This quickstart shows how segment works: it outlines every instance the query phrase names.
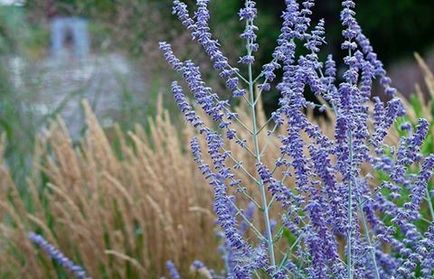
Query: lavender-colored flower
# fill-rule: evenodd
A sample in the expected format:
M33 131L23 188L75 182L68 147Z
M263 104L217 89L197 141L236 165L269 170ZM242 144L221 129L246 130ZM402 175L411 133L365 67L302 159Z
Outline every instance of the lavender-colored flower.
M239 63L244 64L253 64L255 60L254 56L250 55L246 55L241 57L240 56Z
M255 8L256 4L254 1L249 0L245 2L245 6L239 11L240 20L248 21L252 21L256 18L257 14L257 9Z
M204 268L205 267L204 263L198 260L196 260L192 263L192 267L197 270L198 269Z
M64 268L69 271L73 274L75 278L80 279L90 278L82 267L78 265L73 262L68 258L59 250L51 244L40 235L33 232L28 233L28 239L33 243L43 250L51 259Z
M249 202L251 203L248 203L247 207L245 210L244 214L245 220L242 220L239 227L239 230L241 234L245 234L245 233L249 228L250 225L249 222L252 222L256 208L256 206L253 202Z
M411 201L409 205L410 210L417 212L422 202L425 197L426 190L429 182L433 174L434 166L434 154L426 158L421 168L421 172L420 172L416 182L413 186L411 190ZM417 217L417 213L412 213L415 214Z
M197 0L198 9L194 16L195 20L191 19L188 14L187 4L177 0L173 4L173 11L186 28L191 31L192 38L198 41L212 61L214 68L219 71L219 76L225 80L228 88L236 96L243 96L244 92L241 88L238 87L238 79L236 75L237 69L230 66L227 57L225 57L220 49L220 45L217 40L213 39L208 24L209 16L208 6L209 0ZM231 79L231 83L227 81Z
M201 274L204 278L212 279L217 277L214 274L213 276L213 271L209 270L205 265L204 263L198 260L195 260L191 265L190 269L192 272Z
M251 65L256 62L253 54L258 48L255 21L257 14L255 2L247 0L238 15L246 25L241 37L245 40L247 52L240 57L239 62L248 65L248 78L231 66L210 33L209 22L208 0L197 0L198 9L192 19L189 15L186 5L179 1L174 1L174 12L205 50L229 90L236 96L248 95L246 101L251 123L244 123L232 112L231 107L206 85L198 68L192 61L179 61L167 43L160 44L168 63L182 75L198 106L216 123L207 126L189 103L181 87L175 81L172 85L172 92L180 111L199 134L191 140L192 157L213 190L214 196L213 206L219 226L227 278L251 278L253 273L261 271L273 278L303 277L310 278L404 278L414 276L418 271L427 278L432 274L433 225L425 232L413 223L421 217L421 207L432 198L429 186L434 164L433 156L421 155L421 146L429 130L429 123L421 119L413 132L411 124L402 125L405 135L396 146L387 146L385 139L399 117L405 114L403 105L394 95L395 91L385 70L357 21L354 1L342 0L341 18L343 41L341 47L344 53L342 75L338 75L336 63L330 54L324 62L319 54L325 42L325 22L312 23L313 0L286 0L279 37L270 62L262 65L262 70L255 79ZM280 141L280 155L271 166L261 159L267 145L258 135L268 127L259 127L256 108L259 98L256 94L269 90L274 83L280 94L278 109L271 113L268 123L274 123L275 128L266 133L266 137L276 132ZM317 108L336 114L334 136L329 137L306 117L305 108ZM251 170L232 154L226 139L236 141L255 161L257 169ZM288 247L280 264L274 248L281 247L282 230L296 239L292 247ZM385 103L375 96L371 110L372 87L377 79L390 97ZM256 187L259 195L250 195L242 185L246 176L239 177L240 172L244 173ZM307 100L304 95L306 89L326 100L327 104L317 105ZM232 124L236 121L251 136L251 140L241 139ZM203 159L198 137L202 137L207 146L208 160ZM305 47L308 53L296 57L297 44ZM342 236L345 241L345 251L343 255L338 252ZM379 181L372 177L378 170L386 179ZM257 206L262 216L250 222ZM244 210L239 201L245 199L251 201ZM247 91L239 87L240 79L248 85ZM203 263L195 262L193 268L203 269ZM277 78L276 69L282 69L281 80ZM269 209L279 207L278 215ZM234 161L233 168L227 161Z
M192 29L195 28L195 24L194 20L190 17L187 6L186 4L178 0L174 0L173 3L172 14L177 15L182 24L188 29Z
M247 55L243 56L239 59L239 63L244 64L253 64L255 60L251 52L257 51L259 47L256 42L257 36L255 32L258 30L258 27L253 24L257 14L256 5L255 1L249 0L245 0L245 7L241 8L239 12L240 20L245 21L245 28L243 32L240 37L246 41Z
M175 265L172 261L167 261L166 263L166 267L169 272L172 279L181 279L181 276L180 276L178 271Z
M172 85L172 92L175 100L181 112L184 113L186 120L192 124L192 126L199 130L201 133L206 131L204 124L188 102L185 96L181 87L182 86L179 86L177 82L173 82Z
M179 71L182 69L183 65L183 64L174 54L170 44L169 44L165 42L160 42L159 44L160 48L164 54L164 56L166 60L172 67L174 69L177 71Z
M308 35L307 41L305 44L306 48L310 50L313 53L317 53L320 51L320 47L324 44L325 40L324 36L325 34L325 26L324 28L325 23L324 19L321 19L314 29L310 35Z

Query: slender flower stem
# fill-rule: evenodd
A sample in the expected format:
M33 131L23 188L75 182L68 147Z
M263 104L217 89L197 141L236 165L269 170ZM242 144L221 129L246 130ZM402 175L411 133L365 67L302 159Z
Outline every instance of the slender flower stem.
M249 134L253 134L253 132L247 127L248 126L243 123L245 122L243 122L237 117L233 118L238 121L236 122L245 129Z
M274 196L270 199L270 200L268 204L268 208L272 208L271 207L275 199Z
M428 203L429 208L431 216L431 222L434 222L434 210L430 195L430 193L427 187L426 189L426 195L427 195L426 199Z
M262 206L250 195L247 192L245 188L241 188L243 189L239 189L240 193L241 193L249 199L249 201L250 201L260 210L262 210Z
M251 134L253 133L245 123L237 116L234 117L234 118L237 122L240 125L246 130L247 130L248 133ZM229 107L225 106L224 107L224 108L226 112L231 113L231 109ZM218 102L220 100L216 97L213 98Z
M239 165L239 168L248 176L257 184L259 185L261 183L251 174L250 173L243 165ZM236 164L239 164L239 161L235 159L232 155L233 154L227 153L229 154L229 158L233 160L232 161ZM224 149L222 150L226 151L228 150Z
M257 91L257 96L256 96L254 101L253 102L253 103L256 107L256 104L260 101L262 93L264 90L261 88L263 87L259 88L258 93ZM263 85L267 82L267 78L263 83Z
M276 162L275 165L272 170L271 173L272 177L273 176L279 167L278 166ZM279 156L278 160L284 160L286 156L286 153L284 154L280 157Z
M237 212L237 215L241 216L241 217L250 227L260 240L266 240L265 238L256 227L244 214L237 206L233 201L229 201Z
M353 247L352 246L352 241L353 219L353 180L352 175L353 167L352 169L353 155L353 136L350 128L348 135L348 145L350 150L349 161L351 165L350 170L350 180L348 184L348 234L347 239L348 253L347 258L348 256L348 279L353 279L353 265L352 256L353 258L352 251Z
M255 83L264 75L262 71L253 81L253 83Z
M245 101L249 106L249 107L253 106L253 103L244 95L243 94L243 98Z
M348 135L349 154L350 170L350 176L348 194L348 231L347 242L348 250L347 259L348 277L349 279L353 279L353 275L352 252L352 235L353 217L352 190L353 184L352 186L353 181L352 174L353 170L352 169L353 156L352 135L351 129L350 128Z
M380 275L378 265L376 259L375 252L372 240L369 232L369 228L366 219L366 217L361 206L360 205L361 204L359 200L359 208L359 209L364 229L369 246L369 251L371 255L375 271L375 277L376 279L380 279Z
M269 146L271 144L271 140L268 140L262 150L260 156L263 156L266 150ZM277 128L277 123L271 131L271 134L274 133L274 132Z
M238 70L230 66L230 69L233 70L240 79L247 84L249 83L247 79L242 75L240 74Z
M255 158L256 157L255 153L248 148L247 145L242 146L240 145L243 149L247 151L248 153L249 154L253 157ZM236 135L235 134L235 139L239 141L239 142L243 142L243 140Z
M297 237L297 238L291 246L286 252L284 255L284 257L281 261L279 265L280 269L288 259L290 255L291 254L293 249L298 245L301 240L303 236L303 234L302 234Z
M260 134L262 130L268 126L268 125L272 120L271 116L263 125L264 126L260 127L257 131L257 134ZM274 132L277 127L277 124L275 125L276 127L274 128L273 128L272 132Z
M347 238L347 244L348 248L347 255L347 263L348 277L349 279L353 279L352 258L352 239L351 239L353 222L352 217L352 186L353 180L352 176L353 168L352 170L353 152L352 139L352 135L351 128L348 133L348 142L349 152L350 172L350 176L349 187L348 196L349 194L348 203L348 213L347 213L349 221L348 226L349 228ZM338 110L335 104L333 102L332 104L332 108L336 115L337 118L338 116ZM351 57L351 51L349 54L350 54Z
M352 249L353 215L353 188L352 190L353 184L353 161L354 157L353 146L353 137L351 127L348 131L348 135L349 161L350 167L349 169L350 173L348 195L348 229L347 244L348 248L347 261L348 275L348 279L353 279L353 272L352 253ZM350 47L348 50L348 57L352 57L352 52ZM338 110L333 106L337 117Z
M250 105L250 109L252 120L252 129L253 133L252 137L254 146L254 150L257 163L261 163L261 153L259 145L257 131L258 129L256 117L256 112L254 103L255 99L254 87L253 78L252 67L250 63L248 66L249 91ZM263 211L266 233L266 237L268 246L268 250L270 261L272 266L276 266L275 257L271 229L269 213L268 205L265 188L262 179L259 182L259 187L261 192L261 196ZM247 48L248 55L251 55L252 51L248 43ZM250 22L246 24L251 24Z

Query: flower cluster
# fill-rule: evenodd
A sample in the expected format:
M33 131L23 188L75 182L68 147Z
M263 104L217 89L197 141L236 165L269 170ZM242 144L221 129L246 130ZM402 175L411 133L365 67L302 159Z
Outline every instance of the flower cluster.
M172 92L175 100L186 119L199 133L191 142L193 157L214 192L214 208L223 241L221 248L226 269L221 276L228 278L249 278L265 274L272 278L413 278L417 276L428 279L433 277L434 219L433 199L429 184L433 174L434 155L421 155L421 146L429 130L429 123L421 118L415 130L408 122L401 126L406 133L395 146L387 146L386 135L405 111L382 64L356 19L355 1L343 0L340 16L343 40L341 47L344 54L341 71L337 71L337 64L330 54L322 61L321 49L326 42L325 23L322 19L315 23L311 17L315 0L285 0L281 29L270 63L262 64L262 71L255 76L252 67L255 61L253 53L259 49L254 22L257 12L255 1L246 0L238 15L245 25L241 38L245 40L247 52L238 62L247 66L247 73L243 76L222 53L219 43L211 36L209 22L208 0L197 0L197 10L191 18L186 4L175 0L173 11L202 47L234 96L246 103L251 123L245 123L233 112L228 102L206 85L197 66L191 60L179 61L166 41L159 44L167 61L184 79L197 106L190 104L182 86L173 81ZM261 160L268 144L259 141L259 135L267 130L258 126L256 107L263 93L269 90L279 91L279 106L266 123L271 127L266 136L276 134L280 140L280 155L274 163L267 164ZM313 92L317 97L326 101L319 109L336 117L334 136L328 136L305 115L305 108L318 106L306 100L305 91ZM232 140L256 161L256 169L246 169L238 158L234 158L229 147ZM388 99L384 102L371 94L375 82L382 85ZM194 262L192 269L205 271L213 278L220 278L199 262ZM255 192L252 196L244 189L242 176L249 178ZM201 119L195 109L201 109L218 125L213 125ZM172 263L168 263L173 278L180 278ZM207 157L202 154L201 142L207 146ZM276 82L278 70L282 72L281 79ZM425 226L416 226L416 222L428 222ZM246 130L240 134L236 127ZM255 217L255 208L261 216ZM247 133L251 138L241 138ZM284 235L288 242L281 242ZM238 202L247 199L249 203Z
M179 279L181 278L177 269L175 265L172 261L167 261L166 264L166 266L169 272L172 279Z
M246 23L244 32L239 36L246 41L246 45L247 53L246 55L240 58L239 62L243 64L253 64L255 60L252 54L260 48L256 41L257 37L255 33L258 29L258 27L254 25L254 20L257 14L256 3L252 1L247 0L245 3L245 7L241 9L239 13L240 19Z
M80 279L88 279L91 278L87 275L85 270L80 266L76 264L69 259L60 251L46 240L40 235L33 232L28 233L28 239L33 243L42 249L51 259L64 268L69 271L73 274L75 278Z

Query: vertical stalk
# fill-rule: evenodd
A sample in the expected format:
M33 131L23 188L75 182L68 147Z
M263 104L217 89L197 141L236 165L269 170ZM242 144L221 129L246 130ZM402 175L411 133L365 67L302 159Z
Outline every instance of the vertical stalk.
M376 279L380 279L380 275L374 249L373 245L369 231L369 229L364 212L363 213L363 208L360 207L362 206L359 206L359 210L362 217L362 222L366 235L370 249L370 251L374 267L375 271L375 277ZM360 200L359 203L360 204Z
M254 84L253 77L252 66L250 63L248 66L248 82L249 86L248 91L250 102L249 106L251 114L252 122L252 137L254 148L255 159L257 163L261 163L261 153L258 140L258 129L256 117ZM263 210L263 214L265 225L266 233L265 235L267 243L269 256L272 267L276 265L275 258L273 242L270 221L268 204L266 194L265 186L263 183L262 179L259 179L259 187L261 194L261 201ZM253 54L249 43L247 43L247 51L248 55Z
M354 157L352 131L350 126L348 133L349 160L350 166L350 174L348 194L349 194L348 201L348 222L349 227L347 239L348 250L347 261L348 275L348 279L353 279L353 272L352 253L352 249L353 215L353 208L352 199L353 195L352 191L353 183L353 161ZM352 57L352 52L350 47L348 50L348 57ZM351 42L351 38L349 41Z
M350 170L350 174L348 195L348 223L349 229L348 231L347 242L348 249L347 258L348 279L353 279L352 258L352 231L353 221L352 206L353 208L352 201L352 190L353 176L352 178L353 169L352 165L353 161L353 152L352 139L352 135L351 128L348 133L349 141L348 143L349 147L349 154Z
M427 198L426 196L428 204L431 216L431 221L434 222L434 209L431 199L431 195L428 188L429 183L426 188L426 192Z

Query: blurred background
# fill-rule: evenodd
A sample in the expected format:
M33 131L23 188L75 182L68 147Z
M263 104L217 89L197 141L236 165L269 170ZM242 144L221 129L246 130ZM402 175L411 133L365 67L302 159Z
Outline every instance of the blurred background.
M83 131L84 124L80 101L87 98L103 127L111 127L115 122L124 130L132 129L135 123L144 124L148 116L155 114L155 102L159 94L166 94L173 73L164 63L158 49L158 41L165 40L173 43L176 53L182 58L189 57L200 64L208 79L220 94L225 94L220 83L210 70L210 65L199 48L194 44L171 13L171 0L0 0L0 132L6 136L6 156L15 178L19 180L29 164L35 135L44 128L50 119L59 114L64 118L72 139L78 139ZM434 66L434 0L364 0L357 3L357 18L393 78L395 86L405 95L411 94L416 83L423 83L422 75L413 56L414 52L420 53L430 67ZM213 30L234 63L243 49L238 36L242 28L235 14L244 1L234 0L212 0L211 5ZM260 12L258 18L260 50L257 60L264 63L270 59L275 40L279 33L280 15L284 5L282 0L256 1ZM340 30L339 17L340 1L322 0L315 7L314 20L325 17L328 43L324 52L339 56ZM265 110L269 111L276 105L277 92L271 92L264 96ZM164 98L167 106L171 106L169 98ZM193 8L194 0L185 1Z

